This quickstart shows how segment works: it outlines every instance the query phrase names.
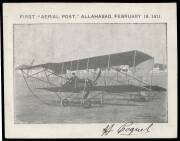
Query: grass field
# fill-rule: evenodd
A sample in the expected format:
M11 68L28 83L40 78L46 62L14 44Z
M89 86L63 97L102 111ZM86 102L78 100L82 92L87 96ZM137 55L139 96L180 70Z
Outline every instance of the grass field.
M118 94L108 94L104 95L104 104L100 106L100 96L93 92L91 96L96 96L93 98L91 98L92 103L94 103L91 108L83 108L80 104L78 97L82 96L80 95L73 94L73 101L70 106L64 107L59 104L61 103L56 103L57 95L55 94L43 91L37 91L39 90L33 91L40 97L43 102L39 100L36 96L32 95L26 86L22 77L18 75L15 79L14 107L15 115L15 123L19 124L22 123L36 124L61 123L102 123L113 122L113 123L125 121L129 121L145 123L146 122L162 123L167 122L167 92L153 92L153 99L146 101L140 99L138 100L135 99L134 93ZM155 74L153 77L153 85L157 84L166 88L167 82L167 76L165 72L160 74ZM63 96L72 95L69 93L64 93ZM35 84L35 82L31 81L31 85ZM49 103L47 104L43 103L44 101Z

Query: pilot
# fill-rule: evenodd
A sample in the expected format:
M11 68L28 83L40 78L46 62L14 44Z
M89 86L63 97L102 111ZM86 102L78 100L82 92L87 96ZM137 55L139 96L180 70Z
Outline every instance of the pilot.
M72 76L69 80L72 85L74 85L75 88L76 86L77 80L79 80L79 79L76 75L74 71L72 74Z

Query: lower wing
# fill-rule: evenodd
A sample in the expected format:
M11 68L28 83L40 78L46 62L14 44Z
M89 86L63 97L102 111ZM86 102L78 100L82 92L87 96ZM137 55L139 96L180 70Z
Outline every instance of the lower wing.
M103 91L111 93L116 93L127 92L131 92L148 91L156 91L160 92L162 91L166 91L166 89L162 87L158 86L152 86L148 85L144 86L126 85L109 85L107 86L94 86L89 88L90 91ZM84 87L70 88L54 87L47 87L45 88L36 88L36 89L48 91L53 92L76 92L76 93L84 90Z

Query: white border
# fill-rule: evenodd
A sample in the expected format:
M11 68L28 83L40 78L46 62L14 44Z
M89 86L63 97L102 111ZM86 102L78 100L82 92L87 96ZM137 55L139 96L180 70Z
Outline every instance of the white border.
M12 4L3 4L3 8L4 48L4 76L5 80L4 84L5 108L5 137L12 138L97 138L101 137L102 129L107 125L105 124L38 124L14 124L13 97L13 24L44 23L64 23L68 22L79 23L92 23L96 22L101 23L111 22L124 23L167 23L167 35L168 57L168 123L160 123L154 124L151 132L147 134L143 135L144 134L133 136L120 136L115 134L106 136L104 137L113 138L169 138L177 136L177 32L176 9L176 3L151 3L147 4L122 3L124 4L110 3L107 4L103 3L81 3L83 4L75 3L67 4L63 3L59 4L55 3L35 3L37 4L29 3L20 3L18 4L14 3ZM68 14L77 13L81 14L84 13L89 13L93 14L100 13L122 13L155 14L159 14L163 17L160 19L145 19L141 20L137 19L117 19L112 21L111 19L90 19L62 20L60 21L55 19L49 20L30 20L26 19L22 20L19 19L19 14L48 14L51 13L64 13ZM138 125L144 125L146 124L138 123Z

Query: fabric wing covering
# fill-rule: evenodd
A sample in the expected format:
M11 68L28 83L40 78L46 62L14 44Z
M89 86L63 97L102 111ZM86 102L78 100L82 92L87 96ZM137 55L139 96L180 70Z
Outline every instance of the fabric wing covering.
M139 51L135 50L132 51L124 52L114 54L110 54L106 55L93 57L76 60L69 61L65 62L55 63L49 63L31 66L23 68L24 69L26 70L38 68L43 68L52 70L54 73L59 74L65 74L67 70L73 71L80 70L92 69L96 69L100 68L103 69L114 66L127 65L129 65L129 67L137 66L139 64L145 61L153 58L153 57L149 55Z

